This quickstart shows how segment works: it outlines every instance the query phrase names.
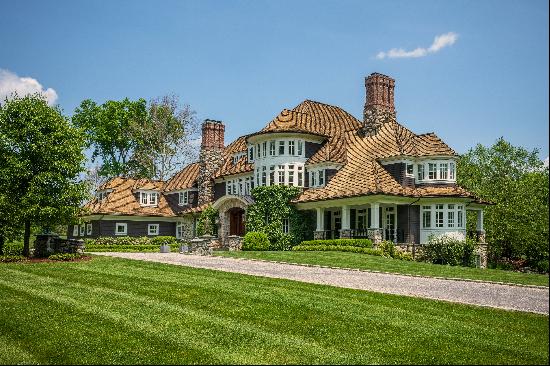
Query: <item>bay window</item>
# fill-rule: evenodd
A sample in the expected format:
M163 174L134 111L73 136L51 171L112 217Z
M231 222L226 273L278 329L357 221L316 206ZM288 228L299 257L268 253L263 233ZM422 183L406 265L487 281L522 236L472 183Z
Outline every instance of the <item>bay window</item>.
M279 141L279 155L284 155L285 153L285 141Z
M422 229L447 229L464 230L465 226L464 219L464 206L461 204L435 204L431 205L421 205Z
M418 164L417 167L417 179L420 181L425 179L425 175L424 166L423 164Z
M445 179L446 180L448 176L448 163L439 163L439 174L438 179L444 180L442 179Z
M270 154L268 155L272 156L275 156L276 148L276 146L275 141L270 141L269 143L270 149Z
M295 142L293 140L289 140L291 141L288 141L288 155L293 156L295 155Z
M437 164L433 163L428 163L428 179L434 180L437 179Z

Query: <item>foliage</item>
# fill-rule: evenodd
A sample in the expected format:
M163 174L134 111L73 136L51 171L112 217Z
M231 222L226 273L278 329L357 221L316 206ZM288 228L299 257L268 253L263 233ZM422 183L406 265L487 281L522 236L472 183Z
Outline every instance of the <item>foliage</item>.
M512 258L525 257L532 264L544 259L548 259L549 251L549 173L538 156L537 149L530 152L520 147L515 147L500 137L492 147L478 145L460 158L458 166L457 178L459 184L482 198L495 203L485 208L484 227L491 254L496 259L502 257Z
M304 241L299 244L302 246L314 246L318 245L335 246L347 246L367 248L372 248L374 243L369 239L324 239L322 240L314 240Z
M212 206L208 206L205 210L202 211L197 221L197 228L196 228L198 236L206 235L217 236L217 226L216 221L218 217L218 210L214 209Z
M254 251L258 251L269 250L270 244L267 234L260 232L251 232L246 233L243 239L242 247L241 249L245 251L253 250Z
M151 243L155 245L161 246L162 245L178 245L178 239L172 236L157 236L152 238L151 239Z
M119 237L102 237L94 239L85 239L85 246L87 250L90 247L113 246L147 246L174 245L178 245L178 240L174 237L170 236L166 236L146 237L148 236L136 237L123 236Z
M247 210L246 223L247 231L253 231L266 233L273 249L284 250L288 250L290 246L298 243L311 237L313 230L313 216L311 212L300 212L289 202L293 199L298 196L301 191L299 187L273 185L275 186L262 186L256 187L250 192L255 202L249 206ZM286 218L289 222L289 234L283 233L283 222Z
M48 257L49 260L60 261L73 261L79 259L83 257L83 255L79 253L56 253L58 254L53 254L49 256Z
M395 247L395 244L391 241L383 241L379 243L378 243L376 247L377 249L381 250L383 256L387 257L394 258L397 256L397 251Z
M189 105L180 106L179 99L175 94L151 100L149 104L147 121L140 128L138 132L141 142L134 156L139 166L146 167L146 171L150 172L148 176L155 179L164 180L173 174L187 162L196 160L197 155L196 148L190 142L195 138L198 131L198 124L194 114Z
M364 247L344 245L326 245L328 244L306 245L301 244L293 247L292 248L293 251L336 251L357 253L373 255L378 256L382 256L383 254L381 250L368 247Z
M0 108L0 183L0 190L4 198L0 198L0 217L13 218L13 222L2 223L13 228L24 226L24 255L29 255L29 244L32 224L38 224L46 228L72 220L80 210L80 205L87 197L85 183L78 181L80 173L84 171L84 136L82 130L72 127L66 117L62 115L58 107L49 107L43 96L37 94L33 96L16 97L6 101ZM17 204L5 205L7 198Z
M5 244L3 254L9 256L18 256L23 255L23 243L19 241L11 241L13 242L8 242Z
M88 252L159 252L160 245L155 244L136 244L132 245L91 245L87 246L85 250ZM171 251L177 251L179 248L179 244L170 244Z
M22 262L27 260L27 257L20 255L0 255L0 263L5 262L3 263L18 262Z
M438 237L434 236L430 236L428 244L424 245L422 255L425 259L435 264L446 264L454 266L458 265L470 267L474 266L475 264L474 242L470 240L462 241L444 235Z

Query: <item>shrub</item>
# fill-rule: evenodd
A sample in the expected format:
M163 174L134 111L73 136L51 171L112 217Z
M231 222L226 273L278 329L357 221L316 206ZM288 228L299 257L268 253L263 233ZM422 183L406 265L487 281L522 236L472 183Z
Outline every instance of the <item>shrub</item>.
M549 271L549 261L550 260L546 259L537 262L534 269L542 273L548 273Z
M72 261L78 259L82 257L82 255L78 253L59 253L57 254L53 254L49 256L48 257L49 260L60 261Z
M86 247L86 251L91 252L158 252L160 248L159 245L154 245L148 244L150 245L97 245L99 246L90 245ZM179 248L179 244L170 244L171 251L177 251Z
M287 251L291 249L293 241L294 240L292 235L279 232L274 237L270 238L270 243L269 250L282 251Z
M0 256L0 262L8 263L9 262L19 262L26 261L27 259L27 258L21 255L4 255Z
M134 237L122 236L120 237L102 237L95 239L89 239L85 240L85 244L86 248L89 246L118 245L151 245L152 243L151 241L152 239L148 237Z
M3 255L6 256L19 256L23 255L23 243L21 242L8 242L4 244L3 251Z
M169 236L158 236L151 239L151 244L160 246L161 245L178 245L178 241L175 237Z
M327 239L325 240L316 240L304 241L300 243L300 246L346 246L366 248L372 248L373 246L372 241L368 239Z
M431 236L429 239L429 243L423 247L423 257L435 264L446 264L454 266L459 265L473 267L475 263L474 244L471 240L461 241L444 235L444 236L437 237Z
M382 241L377 245L377 249L379 249L384 257L396 258L397 255L398 257L398 253L393 242L389 241Z
M258 251L269 250L270 244L267 234L260 232L248 232L243 239L242 250L247 251Z
M367 247L350 246L342 245L322 245L316 244L318 245L299 245L292 248L293 251L334 251L349 252L379 256L382 256L382 252L380 250Z

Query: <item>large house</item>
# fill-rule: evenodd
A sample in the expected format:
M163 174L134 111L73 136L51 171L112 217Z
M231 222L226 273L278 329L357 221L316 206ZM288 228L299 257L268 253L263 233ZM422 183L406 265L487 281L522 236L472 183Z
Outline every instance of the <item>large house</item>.
M397 122L394 103L394 79L378 73L365 77L366 97L362 122L339 107L309 100L304 101L292 109L285 109L258 132L240 137L225 147L224 140L224 123L206 119L202 126L202 140L199 161L189 165L165 182L142 179L114 178L99 188L94 199L86 205L85 224L69 227L69 237L130 236L172 235L186 240L195 236L197 216L211 204L219 213L218 235L222 244L231 235L242 236L245 231L246 209L253 201L249 193L256 186L291 185L303 188L302 192L292 203L300 210L312 210L316 218L315 238L369 237L375 241L390 240L399 243L426 243L430 235L449 235L463 240L466 235L466 210L478 210L477 232L483 234L483 201L456 184L457 154L434 133L416 134Z

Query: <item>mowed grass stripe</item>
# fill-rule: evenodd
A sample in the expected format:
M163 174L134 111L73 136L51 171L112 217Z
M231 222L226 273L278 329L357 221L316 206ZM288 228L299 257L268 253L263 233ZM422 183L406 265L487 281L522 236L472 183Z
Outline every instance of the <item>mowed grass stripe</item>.
M2 299L0 303L11 310L0 315L2 334L9 334L12 341L42 363L402 363L545 363L548 359L548 316L490 309L317 285L152 263L109 258L94 258L91 262L27 265L15 264L0 266ZM72 353L71 347L80 349Z
M455 266L439 265L423 262L405 261L363 254L340 252L324 252L276 251L218 251L216 255L235 258L255 259L314 265L318 265L342 268L353 268L366 270L413 275L476 280L549 287L549 276L544 274L526 273L492 269L484 269Z

